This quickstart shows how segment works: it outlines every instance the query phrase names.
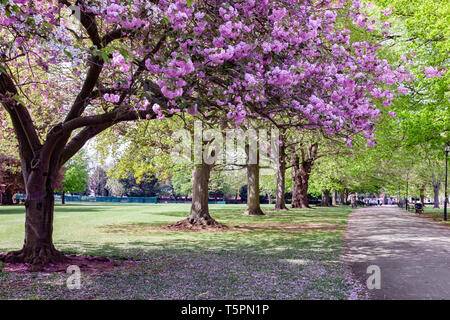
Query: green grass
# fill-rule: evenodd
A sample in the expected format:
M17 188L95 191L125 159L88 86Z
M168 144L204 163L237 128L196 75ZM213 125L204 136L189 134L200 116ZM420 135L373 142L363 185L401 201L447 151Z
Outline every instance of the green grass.
M20 274L0 273L0 299L233 299L342 299L362 297L365 293L361 286L352 280L341 259L343 243L342 234L351 208L346 207L330 208L316 208L312 210L292 210L280 212L271 211L269 206L263 206L267 216L259 217L242 216L244 205L210 205L211 215L218 221L234 227L246 227L245 231L199 232L155 231L155 227L167 225L185 218L189 210L189 205L147 204L69 204L64 206L57 205L55 210L54 233L55 246L66 253L76 253L125 259L140 260L133 268L121 268L100 274L83 274L81 290L68 290L65 285L67 274ZM0 207L0 251L20 249L24 236L24 207ZM327 223L327 228L318 230L307 228L310 224Z
M443 221L443 217L444 211L443 207L439 208L434 208L431 206L425 206L424 209L424 214L421 214L422 217L447 225L450 225L450 221L445 222ZM448 220L450 220L450 208L447 208Z

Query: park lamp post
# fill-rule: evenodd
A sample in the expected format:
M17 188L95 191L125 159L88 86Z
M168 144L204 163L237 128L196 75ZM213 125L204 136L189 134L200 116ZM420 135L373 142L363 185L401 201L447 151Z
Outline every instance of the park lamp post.
M408 203L408 189L409 175L410 169L408 166L407 170L406 185L406 193L405 206L407 212L409 208Z
M445 195L444 202L444 221L447 221L447 208L448 200L447 185L448 167L448 154L450 151L450 145L447 145L445 149L445 161L446 165L445 174L445 184L444 191Z

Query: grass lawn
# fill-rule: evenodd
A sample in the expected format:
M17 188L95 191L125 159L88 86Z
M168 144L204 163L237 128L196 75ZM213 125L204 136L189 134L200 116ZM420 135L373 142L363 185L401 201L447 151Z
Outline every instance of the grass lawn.
M425 206L424 209L424 214L421 214L422 217L435 221L439 222L446 225L450 226L450 221L444 222L443 220L443 216L444 210L442 206L438 209L439 208L434 208L431 206ZM449 207L447 208L448 220L450 220L450 209Z
M155 228L186 218L190 205L178 204L68 204L63 206L57 204L54 225L54 239L56 247L66 253L72 253L111 257L123 260L129 259L140 260L132 267L121 267L99 274L82 274L81 290L69 290L66 286L67 273L27 273L23 274L0 272L0 299L347 299L366 298L366 293L362 285L353 280L341 260L343 245L342 235L351 207L317 208L311 210L290 210L282 213L269 210L272 206L263 206L267 215L262 217L243 216L244 205L210 205L211 215L217 220L230 226L239 227L244 231L200 232L162 231ZM24 236L24 206L11 207L0 206L0 251L20 249Z

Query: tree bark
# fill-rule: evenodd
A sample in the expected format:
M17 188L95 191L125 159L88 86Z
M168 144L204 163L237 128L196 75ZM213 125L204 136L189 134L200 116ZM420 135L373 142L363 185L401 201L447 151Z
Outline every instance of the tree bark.
M292 208L310 208L308 201L308 185L311 171L317 152L317 144L313 144L309 149L307 155L306 155L302 149L302 158L301 163L298 155L293 155L292 166L292 177L294 188L292 194Z
M332 193L332 206L337 206L337 192L335 189Z
M439 199L439 190L441 185L441 181L440 180L436 178L436 176L434 172L432 172L432 181L434 197L434 204L433 208L440 208Z
M303 163L300 165L298 165L298 160L295 160L295 164L292 168L292 178L294 186L292 194L292 201L291 208L310 208L308 201L307 193L308 189L309 175L311 169L308 163ZM297 155L294 157L298 159Z
M212 219L209 213L209 205L208 207L209 193L208 186L212 165L204 164L199 165L195 165L193 171L193 187L192 202L190 214L188 222L193 225L203 225L208 226L218 224L214 219Z
M34 171L28 180L27 187L27 198L25 202L26 211L25 228L25 237L24 244L21 250L9 252L0 259L6 262L19 262L32 264L34 270L40 270L41 267L49 263L57 263L64 260L64 256L54 247L52 238L53 228L54 206L54 191L51 185L50 179L45 179L48 181L46 184L44 179L37 179L33 177Z
M277 167L277 182L276 199L275 210L287 210L285 198L285 180L286 164L286 160L285 147L283 144L280 148L279 163Z
M425 190L425 186L421 186L420 189L420 201L423 206L425 205L425 196L424 194Z
M260 199L259 176L259 164L248 164L247 167L248 186L247 199L247 207L244 214L249 215L264 215L264 213L260 207Z
M321 205L324 206L330 206L331 203L330 198L330 191L327 189L326 189L322 191L322 200Z
M345 193L346 192L342 191L340 192L341 204L342 205L346 205Z
M292 176L294 187L292 195L292 208L310 208L308 201L308 186L310 175L312 168L313 164L317 157L318 148L318 144L314 143L305 149L301 149L301 159L297 154L293 155L292 160Z
M64 206L65 202L65 191L62 191L62 203Z
M440 208L439 197L440 181L435 182L437 183L433 183L434 202L434 204L433 208Z

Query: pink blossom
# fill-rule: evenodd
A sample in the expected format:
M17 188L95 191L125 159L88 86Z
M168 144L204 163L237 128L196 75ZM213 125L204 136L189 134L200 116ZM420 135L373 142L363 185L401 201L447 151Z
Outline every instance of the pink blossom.
M387 8L389 9L386 9L382 11L384 16L390 16L393 12L391 8Z
M391 111L388 112L391 117L394 118L397 116L395 112Z

